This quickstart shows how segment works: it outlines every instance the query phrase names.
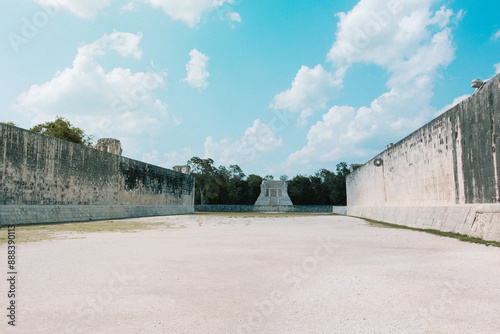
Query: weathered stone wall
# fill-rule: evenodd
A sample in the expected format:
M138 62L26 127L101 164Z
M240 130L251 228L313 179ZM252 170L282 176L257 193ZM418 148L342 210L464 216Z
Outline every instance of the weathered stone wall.
M178 205L158 206L136 205L5 205L0 207L0 218L4 225L12 224L19 225L38 223L78 222L96 220L119 219L152 216L160 216L180 214L194 213L194 206Z
M411 212L421 212L431 224L422 224L428 228L437 225L447 226L446 229L466 234L485 235L473 230L474 220L470 221L470 211L477 212L474 207L467 206L465 210L461 206L471 204L481 204L478 212L483 212L486 204L492 205L486 210L490 223L500 225L500 206L494 204L500 203L499 171L500 151L496 149L500 144L500 76L496 76L469 98L438 117L352 172L347 178L348 214L403 224L413 225L418 217L413 217L411 221L404 221ZM437 216L427 215L425 212L415 208L421 206L444 207L435 211ZM500 235L487 232L489 238L500 239ZM468 220L472 229L463 228ZM392 211L388 208L380 209L389 206L396 207ZM465 213L456 216L453 211ZM489 229L493 231L498 231L497 227Z
M332 211L334 214L345 215L347 214L347 206L333 206L333 211Z
M112 138L100 138L95 146L93 146L95 149L106 152L112 153L117 155L121 155L122 153L121 143L119 140Z
M168 213L167 207L175 207L175 213L194 212L194 177L98 150L4 124L0 124L0 217L3 223L16 222L11 213L14 207L36 216L37 207L45 212L40 220L35 217L22 223L35 223L61 220L56 214L65 206L70 206L75 213L80 205L84 213L88 211L89 206L129 206L118 218L124 218L125 212L141 206L158 207L166 207L163 212ZM54 208L52 218L47 208ZM179 206L186 209L179 211Z
M286 212L309 213L331 213L334 211L334 207L330 205L291 205L287 206L277 205L195 205L195 211L200 212Z
M383 204L400 205L444 205L455 204L457 200L455 188L454 167L454 146L452 114L444 114L415 132L411 135L380 154L366 164L352 172L348 178L348 205L379 205ZM380 166L375 166L381 162Z
M435 206L348 206L347 214L351 216L368 218L379 221L389 222L395 224L425 229L432 229L453 232L489 240L500 241L500 205L492 204L465 204L463 205Z

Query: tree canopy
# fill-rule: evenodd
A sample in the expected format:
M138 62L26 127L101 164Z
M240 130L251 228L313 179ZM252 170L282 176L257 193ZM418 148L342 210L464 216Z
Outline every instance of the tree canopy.
M93 142L93 136L85 134L84 130L74 126L66 119L58 116L55 121L39 124L31 128L30 130L39 133L47 135L72 142L87 146L92 146Z
M275 178L271 175L261 176L253 174L247 176L238 165L223 166L215 167L212 158L203 159L198 157L193 157L187 163L191 168L196 181L195 186L195 204L228 204L253 205L260 194L260 186L263 180L271 180ZM342 162L336 166L336 172L323 169L310 176L298 175L291 179L284 175L280 176L280 180L288 182L288 192L290 197L295 205L346 205L346 197L345 178L349 171L346 163Z
M346 163L342 162L336 165L336 173L326 169L322 169L310 176L297 175L288 182L288 193L292 201L296 205L346 205L347 200L346 193L346 176L349 172Z
M228 168L224 166L215 167L213 160L209 158L205 159L197 157L193 157L186 163L192 168L192 173L195 177L195 204L254 204L260 192L260 185L262 181L262 177L252 174L247 177L238 165L230 165Z
M199 196L199 202L197 203L205 204L205 194L211 182L213 183L214 176L215 172L214 162L211 158L204 159L197 157L193 157L186 163L191 167L192 173L195 177L195 185L196 195Z

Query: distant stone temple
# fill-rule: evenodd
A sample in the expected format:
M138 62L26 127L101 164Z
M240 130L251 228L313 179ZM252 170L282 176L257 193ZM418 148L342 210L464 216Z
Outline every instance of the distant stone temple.
M263 180L261 187L261 192L255 204L257 206L289 206L293 205L293 204L287 192L287 185L286 181Z
M173 166L172 169L177 172L190 175L191 171L191 170L190 166L184 165L175 165L177 166Z
M111 138L101 138L94 147L95 149L106 152L121 156L122 152L121 143L119 140Z

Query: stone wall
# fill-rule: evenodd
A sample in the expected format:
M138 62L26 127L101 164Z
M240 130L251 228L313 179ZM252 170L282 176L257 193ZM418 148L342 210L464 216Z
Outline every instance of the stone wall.
M150 211L151 215L161 212L168 214L171 208L172 213L189 213L194 211L194 177L184 174L55 138L0 123L0 218L3 224L12 223L36 223L58 221L66 221L66 217L71 217L68 221L92 219L126 218L128 216L137 216L134 212L141 215L149 215L145 208L157 208ZM121 206L121 210L114 209L110 212L117 212L116 217L112 217L102 209ZM22 219L12 212L24 212L31 219ZM93 207L104 214L90 214ZM67 213L66 208L75 214Z
M269 205L270 206L262 205L195 205L195 211L200 212L286 212L309 213L332 213L334 208L330 205L292 205L288 206L276 205L277 206Z
M499 179L500 145L500 76L496 76L472 96L438 117L399 142L393 145L362 166L355 169L347 178L348 214L358 216L418 227L433 228L440 228L465 234L485 237L495 240L500 240L499 228L500 222L500 195ZM474 225L476 220L491 222L482 224L483 231L479 231ZM435 209L423 209L424 205Z
M333 211L331 211L335 214L342 215L346 215L347 213L347 206L333 206Z
M121 143L119 140L112 138L100 138L97 143L94 147L95 149L106 152L112 153L117 155L121 155L122 153Z

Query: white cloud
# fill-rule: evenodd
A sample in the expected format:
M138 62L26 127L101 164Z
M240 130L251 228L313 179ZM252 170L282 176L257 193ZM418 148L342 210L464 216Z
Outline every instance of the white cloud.
M340 136L345 130L345 119L353 119L356 114L355 108L347 106L332 107L329 112L323 115L323 120L317 123L310 128L307 136L308 140L308 144L300 150L290 155L286 163L287 166L300 165L313 160L326 161L334 161L341 158L341 146L345 147L346 142L342 138L343 142L339 142Z
M99 41L99 46L102 48L109 47L109 49L117 51L121 56L125 57L130 55L137 59L141 57L143 51L139 49L138 45L143 35L140 32L136 35L129 33L116 32L116 29L112 34L108 35L105 34Z
M430 24L442 24L445 17L450 14L442 7L434 17L429 8L434 0L409 0L402 2L398 0L387 1L383 0L361 0L349 13L339 13L339 21L336 41L329 52L327 58L338 66L347 65L357 62L369 62L388 67L395 61L400 62L413 54L419 48L420 42L429 37L430 31L426 28Z
M282 145L282 138L277 136L268 124L261 123L260 119L256 119L250 128L247 129L242 137L235 141L231 141L228 137L217 142L210 135L205 142L205 157L210 157L218 164L226 165L234 163L240 163L245 161L249 162L257 158L264 153L269 152Z
M433 24L437 24L441 29L447 26L450 22L450 20L453 15L453 10L449 9L448 9L444 6L442 6L439 11L436 12L434 16L429 22L429 23Z
M183 81L187 83L193 87L205 88L208 86L208 82L206 81L210 74L207 70L207 64L209 57L195 49L193 49L189 54L191 58L188 64L186 64L187 76Z
M276 95L270 105L270 108L277 109L284 109L293 112L302 112L298 122L304 124L305 119L309 116L316 110L326 108L326 103L335 96L341 83L334 75L324 69L320 64L312 69L306 66L300 68L289 89Z
M345 73L347 68L358 62L381 65L390 75L387 85L388 91L372 101L369 106L358 108L347 106L333 106L308 132L308 142L303 148L290 155L283 168L316 161L337 161L341 159L355 159L368 153L373 154L382 150L389 140L399 140L432 118L436 111L430 106L434 82L440 68L447 66L454 58L451 30L448 26L452 21L453 12L443 6L434 14L430 8L434 1L428 0L415 0L386 2L382 0L361 0L350 12L339 14L340 20L338 26L337 39L326 57ZM461 10L458 15L463 16Z
M59 9L64 9L69 11L75 15L82 18L93 19L97 15L98 11L110 5L111 0L33 0L43 6L46 6Z
M500 63L498 63L494 65L495 67L495 75L500 74Z
M463 19L467 13L468 12L462 9L460 9L455 16L454 20L455 22L456 23L457 23Z
M470 94L465 94L454 99L453 102L443 107L443 108L436 112L434 116L436 117L442 114L455 106L471 96Z
M497 40L500 39L500 30L496 32L495 32L492 37L493 40Z
M183 152L171 151L163 154L164 161L160 164L162 166L167 168L171 168L176 165L185 165L189 159L190 159L195 156L194 151L190 148L184 147L182 151Z
M187 161L195 155L191 148L184 147L181 152L174 151L170 151L162 154L158 150L154 150L150 153L145 153L142 157L142 161L153 164L163 167L171 169L174 165L185 165Z
M120 9L120 13L122 13L134 11L136 10L135 4L132 2L131 2L126 5L122 6Z
M433 35L430 41L419 41L424 43L410 56L408 60L404 60L396 61L387 67L393 74L388 83L389 87L395 87L407 84L420 77L426 76L428 80L432 80L436 72L439 67L448 65L454 59L454 48L452 44L452 38L450 28L445 29Z
M234 0L141 0L157 8L161 8L165 13L173 19L182 21L191 27L196 27L200 20L202 15L215 9L221 8L226 4L234 4ZM64 9L69 11L79 17L90 19L94 19L100 10L109 6L112 0L33 0L41 5L48 6L59 9ZM121 7L119 12L134 11L135 7L134 3L130 2L128 4ZM233 15L229 16L230 20L241 22L238 12Z
M17 99L19 111L24 114L28 114L32 121L32 125L47 121L53 120L57 115L66 117L74 124L99 137L114 137L126 141L128 136L148 133L158 128L161 120L171 119L170 123L175 124L176 120L168 115L166 104L155 98L154 93L156 89L165 85L166 79L166 72L138 72L134 73L129 69L115 68L107 72L98 62L99 57L103 57L112 50L123 56L140 57L142 51L137 47L142 35L114 31L111 35L105 35L94 43L88 44L79 48L72 66L56 73L50 81L39 85L33 85L26 91L20 94Z
M227 12L227 16L231 21L236 22L242 22L240 14L236 12Z
M154 150L150 153L144 153L142 156L142 161L146 163L148 163L158 165L160 160L160 153L158 150Z
M160 7L169 16L175 20L180 20L184 22L190 27L194 27L198 24L203 13L208 12L216 8L224 5L224 3L233 3L235 0L181 0L183 1L175 0L142 0L156 7Z

